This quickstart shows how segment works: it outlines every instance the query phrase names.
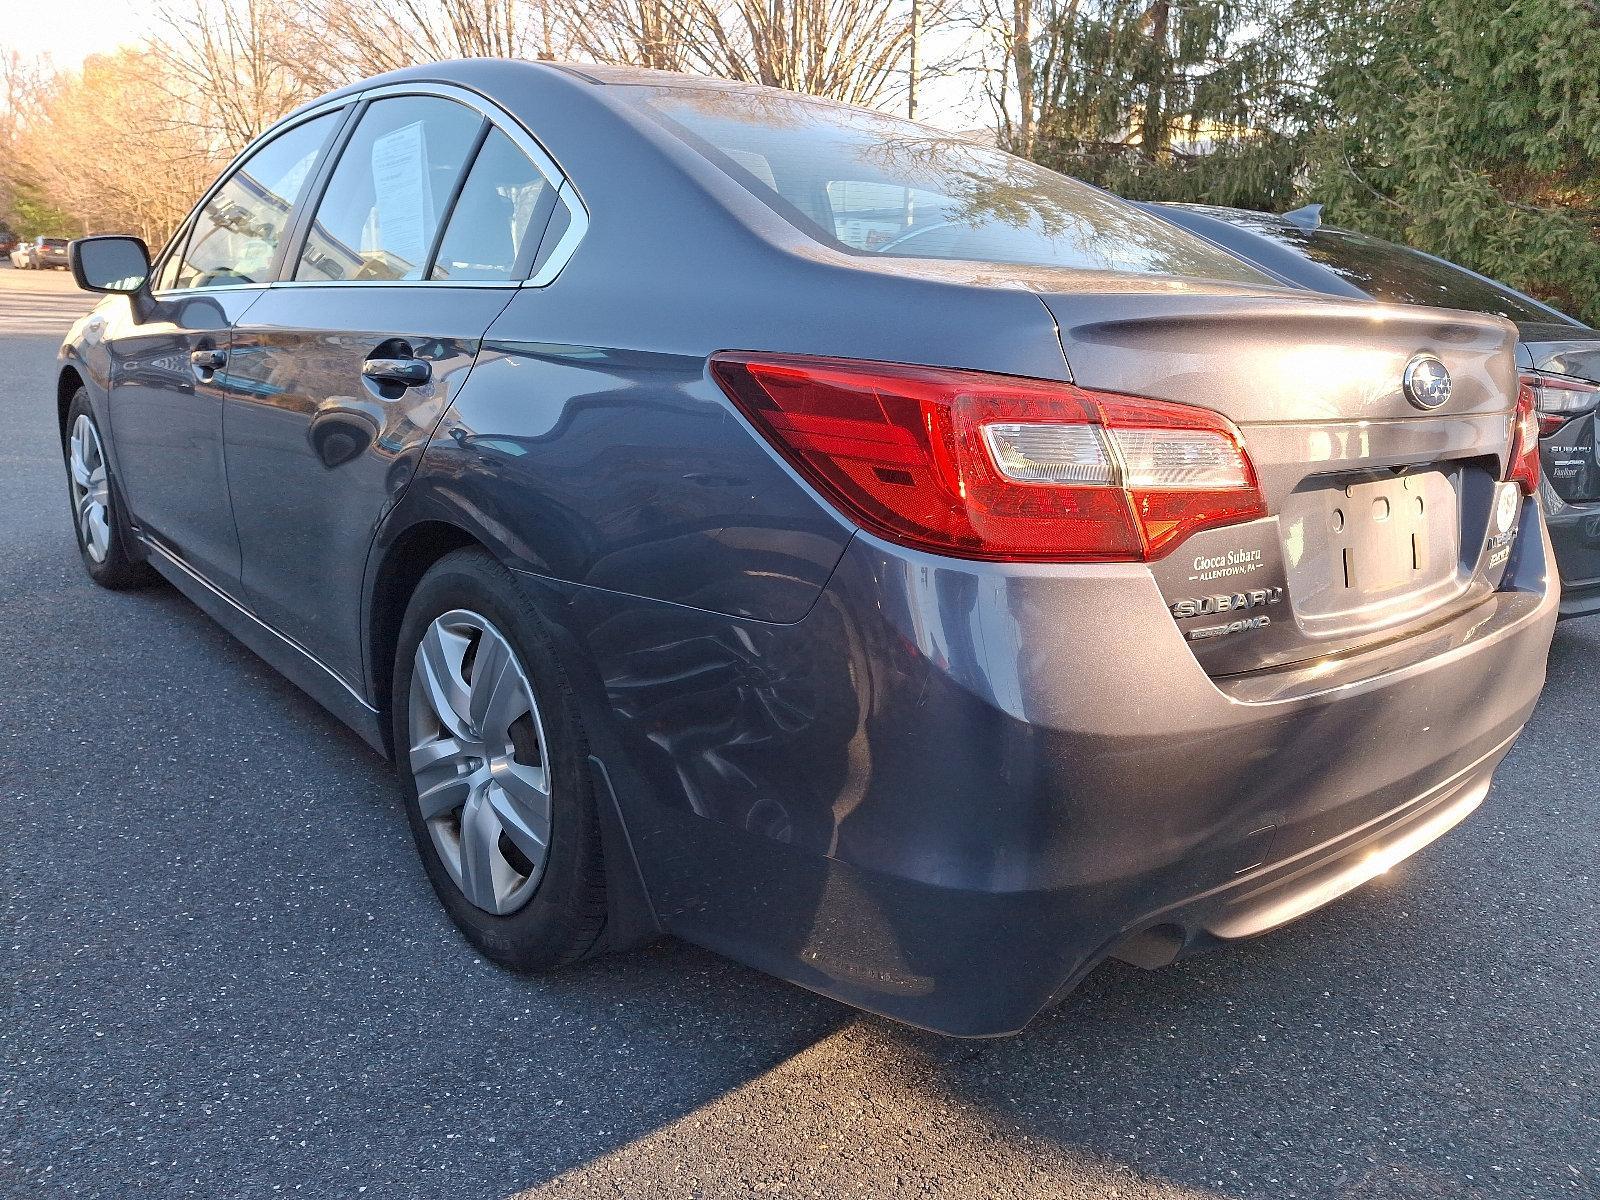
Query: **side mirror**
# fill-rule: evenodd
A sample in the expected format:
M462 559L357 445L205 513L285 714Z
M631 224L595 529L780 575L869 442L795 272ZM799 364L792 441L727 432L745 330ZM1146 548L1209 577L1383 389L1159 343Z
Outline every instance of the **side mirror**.
M72 241L69 248L69 261L74 278L80 288L95 292L122 294L134 294L144 290L149 279L151 267L148 249L142 239L130 236L113 235L82 238Z

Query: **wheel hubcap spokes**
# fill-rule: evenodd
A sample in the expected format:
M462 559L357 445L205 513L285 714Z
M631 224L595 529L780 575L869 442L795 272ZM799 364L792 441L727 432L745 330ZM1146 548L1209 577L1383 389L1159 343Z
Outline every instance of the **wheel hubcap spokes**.
M409 759L417 789L420 809L443 863L464 895L477 907L499 915L514 911L529 899L546 864L551 820L549 761L543 725L525 672L509 642L481 614L456 609L434 620L416 650L411 694Z
M110 541L110 494L103 451L94 425L87 415L80 415L75 422L69 440L69 469L75 520L83 546L95 562L103 562L109 553Z

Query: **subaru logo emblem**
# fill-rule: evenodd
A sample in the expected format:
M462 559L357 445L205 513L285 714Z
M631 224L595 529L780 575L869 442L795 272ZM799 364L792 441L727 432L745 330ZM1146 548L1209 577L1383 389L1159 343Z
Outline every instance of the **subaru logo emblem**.
M1416 355L1408 362L1403 375L1404 391L1409 401L1421 409L1430 410L1439 408L1449 400L1452 388L1450 374L1443 362L1432 354L1421 353Z

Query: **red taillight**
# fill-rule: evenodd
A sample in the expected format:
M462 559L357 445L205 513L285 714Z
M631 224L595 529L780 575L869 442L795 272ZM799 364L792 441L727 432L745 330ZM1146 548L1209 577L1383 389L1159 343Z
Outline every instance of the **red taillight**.
M1532 382L1526 376L1521 379L1512 426L1511 450L1506 479L1521 483L1524 494L1531 495L1537 490L1540 476L1539 441L1540 432L1536 397Z
M1522 375L1522 382L1533 388L1541 435L1553 433L1574 416L1600 408L1600 386L1588 381L1568 376L1539 372Z
M1069 384L950 369L797 356L724 353L712 357L711 374L761 433L811 482L860 526L898 543L964 557L1008 561L1132 561L1157 559L1197 529L1261 517L1267 510L1236 428L1219 414L1189 406L1088 391Z

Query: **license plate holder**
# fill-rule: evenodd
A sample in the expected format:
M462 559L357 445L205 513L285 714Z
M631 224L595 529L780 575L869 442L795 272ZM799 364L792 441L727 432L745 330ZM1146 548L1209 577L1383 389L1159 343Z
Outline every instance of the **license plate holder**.
M1454 492L1437 472L1420 473L1350 483L1332 498L1328 514L1328 548L1335 559L1334 584L1341 582L1346 601L1376 598L1427 583L1435 573L1433 557L1440 549L1440 514L1429 511L1443 499L1430 484L1435 479L1453 500ZM1454 511L1449 512L1450 524L1454 523Z

